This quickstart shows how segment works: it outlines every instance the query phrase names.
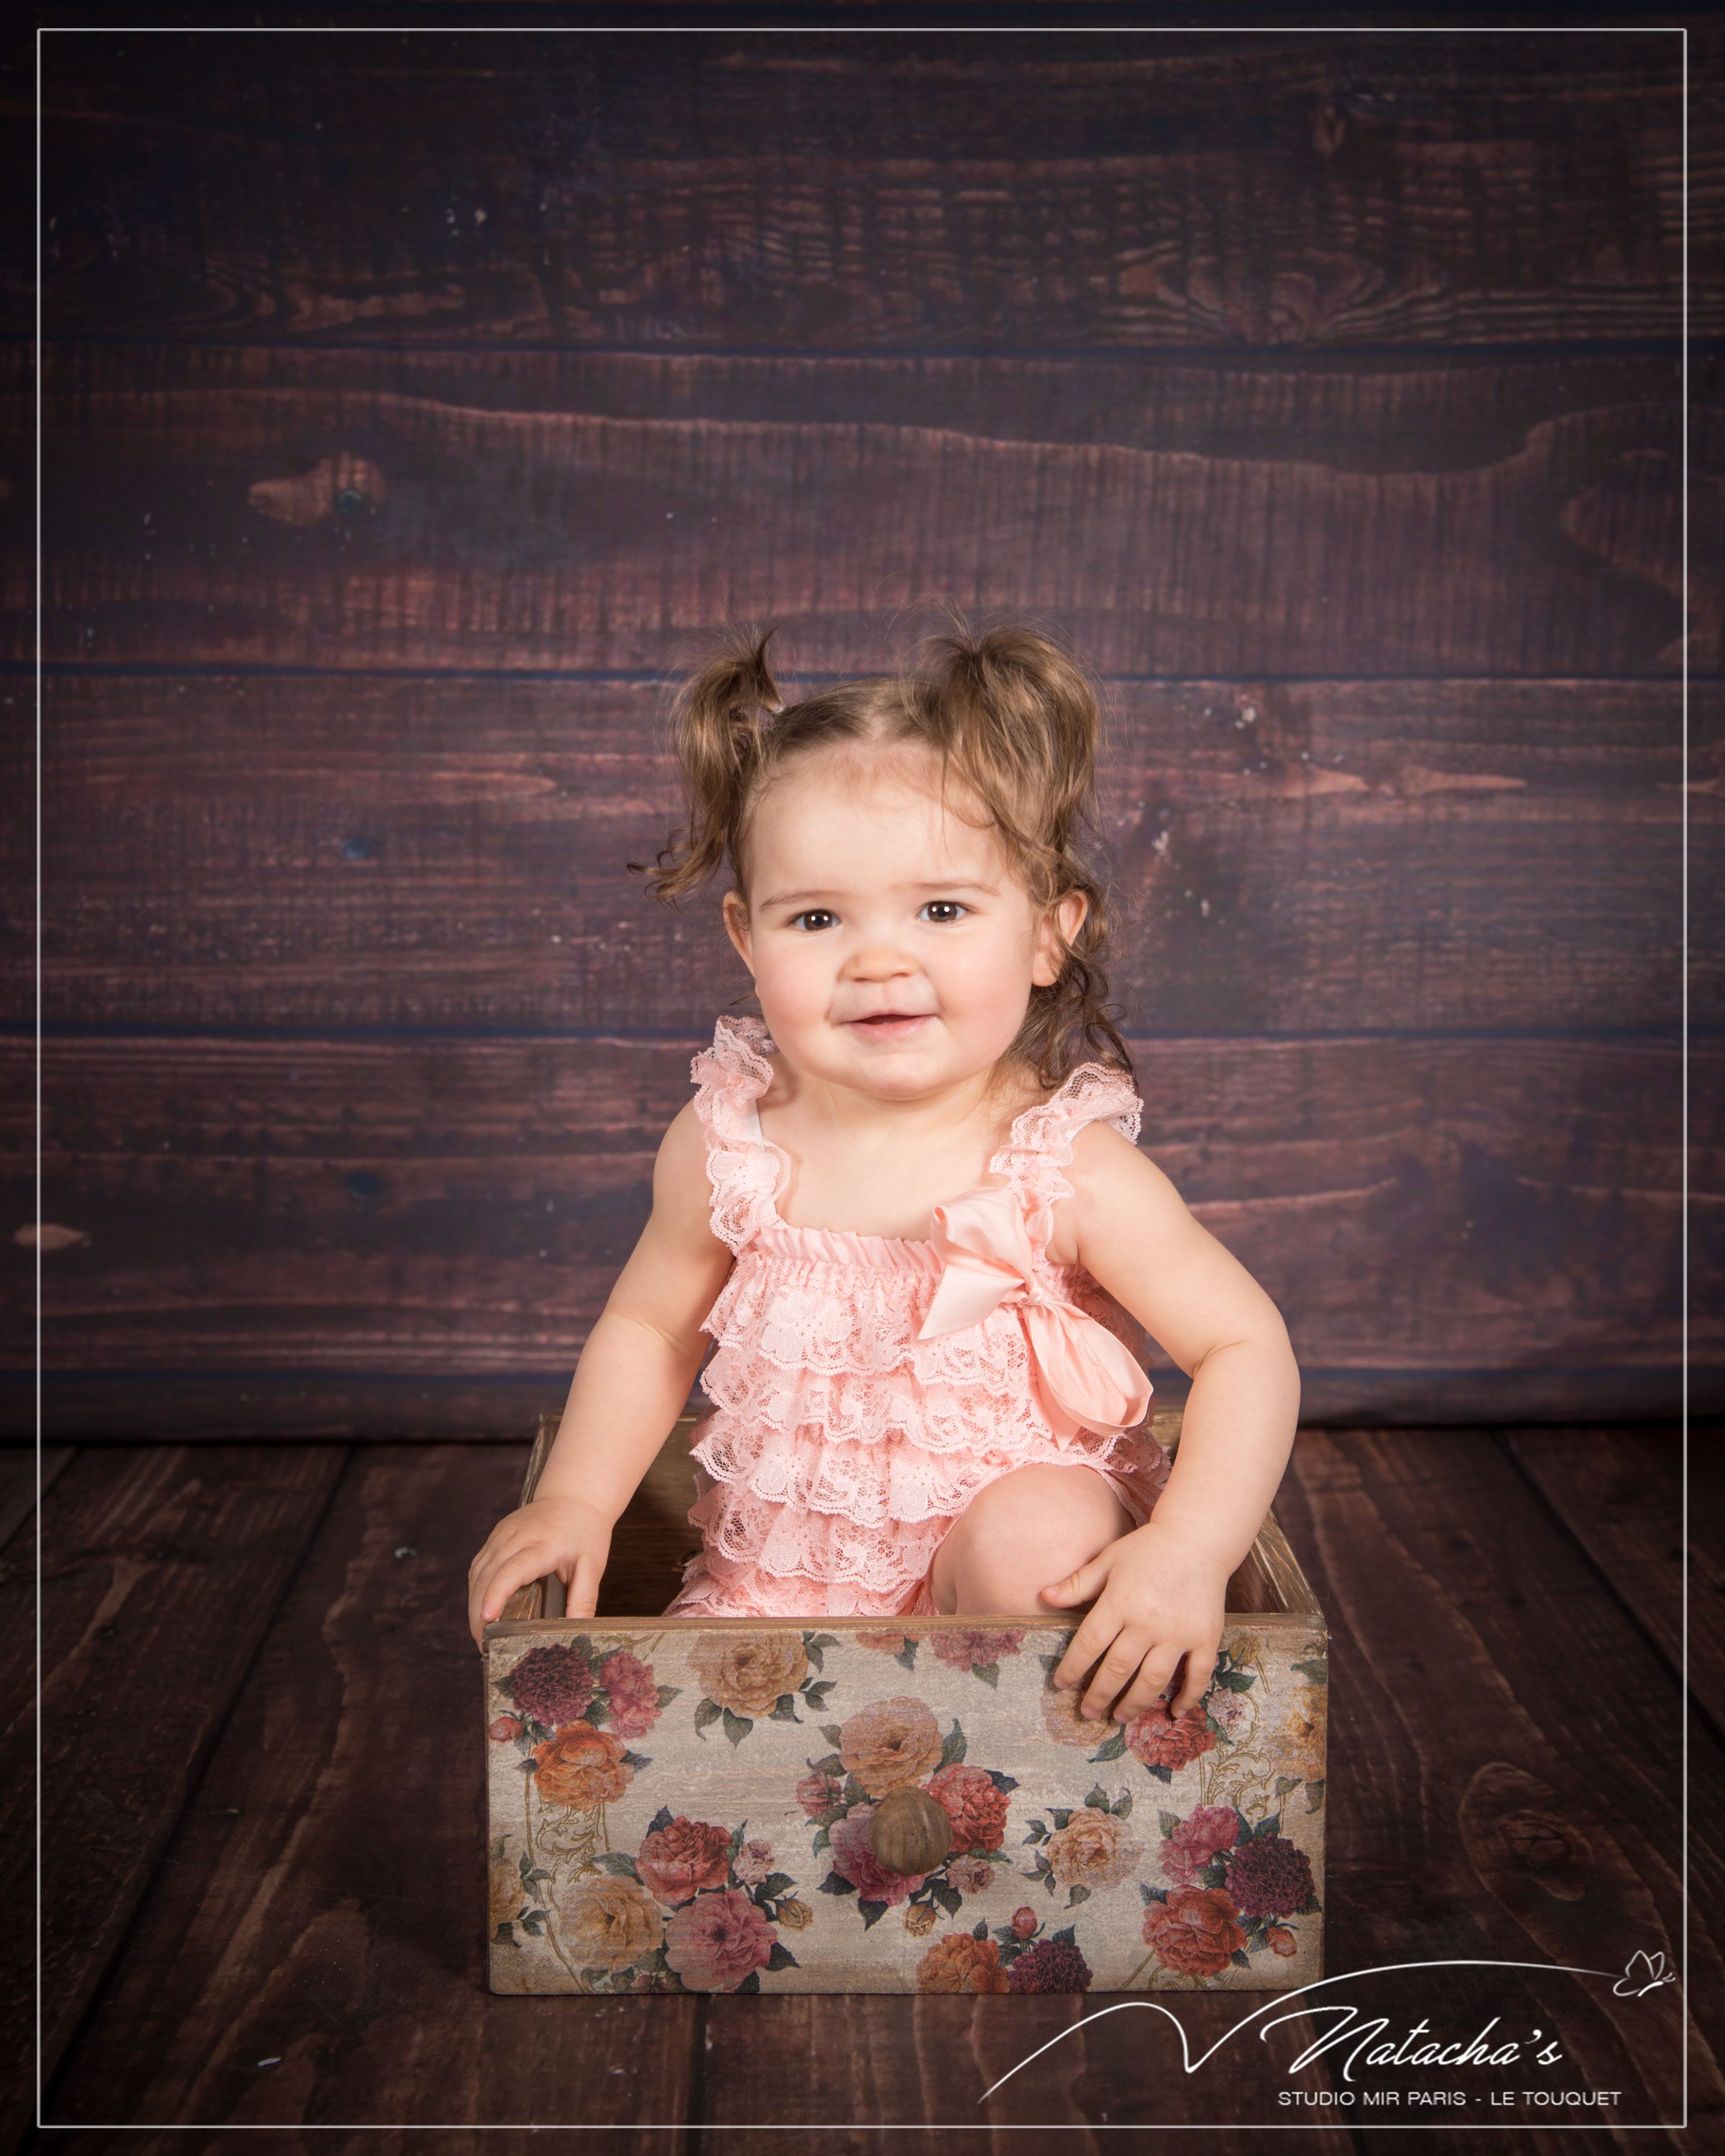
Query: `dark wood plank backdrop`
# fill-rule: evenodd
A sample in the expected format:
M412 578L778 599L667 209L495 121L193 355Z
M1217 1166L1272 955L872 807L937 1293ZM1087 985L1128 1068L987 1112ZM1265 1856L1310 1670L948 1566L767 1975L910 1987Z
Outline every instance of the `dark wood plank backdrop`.
M684 1093L688 1053L743 983L705 910L658 911L624 869L658 841L675 798L655 730L667 672L724 613L777 618L793 674L875 666L904 606L932 595L1054 621L1106 677L1106 830L1128 914L1118 979L1147 1092L1146 1143L1286 1309L1319 1419L1426 1421L1666 1413L1676 1404L1681 1317L1681 843L1689 820L1694 1129L1717 1132L1725 983L1713 915L1725 822L1721 611L1723 100L1697 44L1691 109L1691 536L1683 583L1680 40L1671 33L737 33L54 34L45 42L45 696L42 742L46 1415L64 1434L518 1433L552 1399L644 1213L652 1144ZM0 363L13 418L0 468L8 855L30 857L31 294L17 275L0 286ZM13 1221L30 1222L33 904L20 874L0 921ZM1692 1156L1694 1399L1720 1401L1718 1153ZM14 1426L28 1426L33 1247L8 1243ZM1680 682L1694 678L1686 796Z

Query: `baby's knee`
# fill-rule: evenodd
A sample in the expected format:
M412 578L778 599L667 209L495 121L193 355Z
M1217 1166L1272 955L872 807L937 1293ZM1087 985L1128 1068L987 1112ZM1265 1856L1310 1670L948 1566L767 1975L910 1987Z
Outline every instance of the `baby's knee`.
M1036 1467L1018 1471L982 1491L947 1538L935 1579L937 1604L960 1615L1011 1614L1047 1609L1040 1599L1042 1589L1055 1585L1087 1563L1132 1527L1130 1517L1103 1479L1083 1468Z

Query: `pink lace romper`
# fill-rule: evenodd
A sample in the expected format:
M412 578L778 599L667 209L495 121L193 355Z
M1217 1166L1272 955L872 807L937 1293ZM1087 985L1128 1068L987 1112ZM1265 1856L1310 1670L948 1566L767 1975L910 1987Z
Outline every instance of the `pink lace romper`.
M713 1231L736 1255L736 1265L703 1327L717 1342L702 1383L714 1405L695 1446L698 1498L689 1516L705 1538L667 1614L717 1617L933 1613L929 1572L940 1541L980 1490L1020 1466L1081 1464L1106 1476L1137 1524L1147 1518L1169 1471L1166 1454L1143 1428L1150 1385L1126 1345L1134 1325L1081 1267L1050 1265L1045 1254L1076 1132L1097 1119L1136 1137L1141 1105L1123 1075L1094 1063L1079 1067L1050 1100L1020 1114L988 1170L1002 1179L938 1206L927 1241L788 1226L775 1209L788 1158L762 1135L755 1104L770 1084L769 1043L760 1021L720 1019L711 1049L695 1058L696 1109L706 1128Z

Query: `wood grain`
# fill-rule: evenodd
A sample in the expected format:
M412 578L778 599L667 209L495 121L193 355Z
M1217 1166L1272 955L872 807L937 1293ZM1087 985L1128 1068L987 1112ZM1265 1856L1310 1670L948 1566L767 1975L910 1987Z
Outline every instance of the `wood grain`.
M1583 1430L1510 1430L1502 1435L1509 1452L1675 1670L1682 1669L1686 1625L1690 1687L1717 1734L1725 1730L1725 1566L1720 1557L1725 1517L1725 1466L1712 1433L1698 1433L1689 1445L1677 1428L1656 1426L1620 1432L1609 1446L1600 1445L1597 1433Z
M1681 51L1676 37L1502 33L1078 35L529 35L475 44L434 36L131 40L55 38L46 59L48 317L55 332L244 338L807 346L1344 345L1676 336L1681 318ZM1713 225L1692 218L1694 335L1721 323ZM1691 203L1718 195L1720 146L1697 67ZM12 286L12 333L30 323L26 290Z
M516 1442L547 1405L567 1393L570 1371L562 1367L534 1375L498 1373L480 1378L392 1377L387 1371L357 1376L339 1373L217 1371L206 1376L115 1369L44 1373L44 1426L53 1432L76 1431L116 1441L269 1439L332 1440L361 1437L409 1442L480 1436ZM0 1436L8 1444L25 1440L36 1427L34 1374L15 1371L0 1375ZM1486 1410L1455 1419L1489 1419ZM1486 1405L1501 1413L1501 1400Z
M686 1094L691 1041L214 1041L168 1039L50 1043L44 1214L81 1237L44 1256L46 1357L51 1371L245 1375L539 1378L557 1404L576 1350L645 1218L653 1150ZM1243 1258L1286 1310L1301 1359L1316 1373L1404 1373L1403 1416L1419 1403L1420 1373L1591 1370L1601 1383L1631 1383L1645 1413L1671 1393L1676 1360L1679 1136L1676 1049L1661 1041L1438 1039L1317 1041L1169 1040L1140 1044L1147 1145L1201 1219ZM1725 1271L1713 1242L1719 1168L1703 1142L1692 1155L1694 1383L1705 1389L1718 1355L1705 1284ZM1698 1043L1690 1075L1694 1129L1707 1132L1725 1060ZM16 1311L28 1306L34 1254L8 1248L3 1279ZM26 1129L11 1146L16 1204L32 1162Z
M748 983L707 900L663 907L625 865L653 859L680 810L676 778L659 738L660 690L650 682L96 675L51 680L44 700L42 1001L49 1024L699 1028ZM1691 700L1691 792L1683 793L1681 700L1676 685L1445 681L1110 685L1102 826L1120 911L1111 981L1130 1028L1170 1033L1675 1025L1681 1010L1681 839L1686 801L1692 902L1691 1023L1725 1024L1724 693L1708 684ZM34 909L18 908L0 928L0 1006L23 1019L34 1010ZM31 798L22 730L13 748L20 803Z
M0 1550L4 1550L37 1512L39 1496L49 1490L74 1456L74 1447L8 1445L0 1453ZM0 1564L9 1564L14 1560L10 1557L0 1558Z
M52 1434L120 1441L233 1441L239 1439L367 1440L405 1443L483 1438L516 1444L548 1403L567 1394L570 1369L563 1363L523 1378L518 1372L449 1378L279 1369L49 1371L44 1379L46 1426ZM1514 1417L1532 1424L1675 1413L1681 1397L1677 1370L1532 1363L1523 1368L1302 1367L1302 1415L1315 1426L1355 1427L1368 1420L1400 1426L1482 1427ZM0 1368L0 1442L24 1441L36 1427L34 1377ZM1697 1400L1725 1404L1725 1387L1712 1363L1698 1363L1693 1373ZM1178 1405L1187 1398L1187 1381L1171 1369L1156 1375L1157 1399Z
M444 1446L360 1452L239 1698L196 1799L183 1817L150 1902L51 2095L47 2116L55 2125L108 2121L249 2125L675 2124L687 2116L701 2001L620 1997L572 2015L558 1999L493 1998L485 1989L478 1660L465 1625L465 1568L486 1525L513 1506L524 1455L519 1448Z
M1411 409L1387 365L1354 361L1354 446L1269 440L1264 408L1286 406L1284 385L1226 367L1147 371L1142 402L1166 447L1019 438L981 410L961 429L853 419L836 398L822 419L686 420L598 415L552 393L556 362L529 405L518 382L497 409L470 385L449 402L413 357L95 345L49 352L43 409L53 446L44 513L44 650L55 662L572 670L665 667L690 638L728 614L782 620L809 668L875 667L882 620L911 600L942 594L973 610L1032 611L1063 624L1087 660L1106 674L1647 675L1675 671L1686 627L1699 670L1717 668L1720 572L1710 517L1699 514L1685 620L1676 377L1660 391L1549 414L1471 463L1444 443L1408 464ZM1690 435L1703 510L1720 475L1717 367L1694 370ZM20 557L0 593L4 651L33 651L34 584ZM1495 432L1494 371L1461 367L1428 416L1474 398L1467 438ZM20 397L13 466L28 463L28 413ZM0 533L25 541L21 508Z
M316 2122L302 2129L250 2128L244 2133L246 2148L258 2156L410 2156L424 2145L424 2133L415 2128L356 2127L348 2132ZM154 2133L146 2129L55 2129L52 2146L77 2156L207 2156L232 2145L232 2133L226 2128L175 2127ZM682 2130L611 2128L583 2127L579 2141L583 2156L690 2156L699 2144ZM534 2156L543 2147L541 2128L503 2128L480 2126L467 2129L440 2128L436 2142L440 2156Z
M1308 2037L1292 2020L1258 2044L1255 2030L1189 2080L1180 2070L1179 2035L1162 2019L1138 2007L1088 2021L1119 2001L1117 1994L1069 1996L787 1998L750 2001L716 1995L709 2004L701 2117L713 2127L770 2126L774 2141L803 2126L813 2156L818 2125L855 2121L855 2147L885 2156L916 2125L966 2132L966 2143L1009 2156L1030 2129L1045 2128L1055 2148L1097 2156L1115 2147L1122 2127L1206 2128L1205 2143L1245 2153L1262 2142L1244 2123L1284 2123L1276 2090ZM1193 1992L1166 1996L1196 2056L1262 2002ZM1301 2142L1327 2156L1347 2156L1353 2145L1348 2133L1314 2111L1303 2116ZM1019 2062L1069 2030L1073 2031L983 2104L984 2092ZM1322 2066L1291 2084L1316 2092L1331 2085Z
M49 341L50 372L63 390L294 394L326 403L379 380L420 402L493 415L572 413L601 419L731 426L846 424L1008 442L1106 447L1278 463L1296 445L1335 471L1457 473L1497 463L1522 448L1533 429L1597 410L1666 409L1682 388L1678 354L1657 341L1600 350L1580 343L1552 353L1424 352L1169 353L1155 357L1103 352L887 352L526 350L504 352L460 346L391 352L393 367L341 346L164 342L134 340L128 367L100 342ZM1719 358L1705 346L1692 353L1692 391L1717 403ZM32 355L8 349L5 383L19 398ZM278 513L315 507L316 494L264 495ZM1705 437L1695 444L1702 467L1717 466L1716 449Z
M1448 1972L1441 1991L1442 2025L1542 2025L1561 2041L1568 2064L1551 2072L1549 2085L1622 2090L1615 2123L1678 2120L1686 2023L1676 1986L1624 1999L1613 1995L1611 1976L1637 1949L1675 1963L1685 1923L1677 1745L1683 1706L1674 1675L1502 1453L1476 1438L1305 1433L1276 1508L1332 1625L1331 1960L1338 1968L1463 1956L1606 1970L1598 1981L1523 1971ZM1717 2025L1721 1957L1702 1912L1719 1907L1717 1856L1690 1841L1687 1925L1691 2116L1698 2132L1722 2107L1718 2066L1702 2031ZM1717 1743L1704 1731L1691 1736L1691 1802L1717 1804L1725 1790ZM1430 2011L1435 1994L1427 1979L1376 1979L1373 2011ZM1593 1433L1596 1451L1609 1455L1618 1433ZM1487 2087L1485 2074L1468 2074L1457 2085Z
M0 1746L0 1902L11 1940L32 1938L39 1890L44 1947L39 2046L37 2050L34 1971L8 1959L0 2002L9 2066L0 2103L0 2134L12 2145L35 2105L34 2061L50 2076L118 1944L280 1599L300 1563L341 1467L342 1448L311 1445L200 1451L168 1446L118 1455L103 1446L83 1447L47 1496L39 1582L32 1526L21 1528L8 1548L0 1599L12 1611L0 1634L0 1694L9 1711ZM35 1644L27 1616L38 1595L41 1627L39 1888L35 1825L38 1726L31 1681Z

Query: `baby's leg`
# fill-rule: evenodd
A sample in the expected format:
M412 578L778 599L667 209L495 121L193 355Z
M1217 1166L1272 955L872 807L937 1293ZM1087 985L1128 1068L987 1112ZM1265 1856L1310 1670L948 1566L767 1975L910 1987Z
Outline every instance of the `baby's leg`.
M941 1614L980 1615L1049 1613L1051 1606L1040 1600L1040 1589L1055 1585L1133 1527L1133 1520L1106 1478L1087 1467L1039 1465L1017 1470L983 1489L947 1533L937 1553L930 1579L935 1606Z

